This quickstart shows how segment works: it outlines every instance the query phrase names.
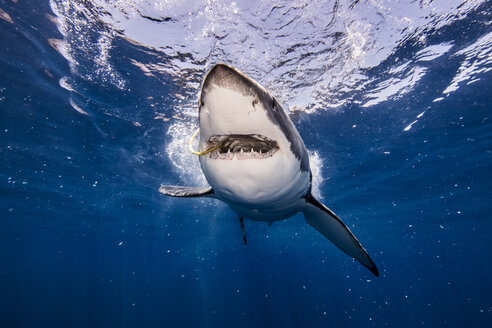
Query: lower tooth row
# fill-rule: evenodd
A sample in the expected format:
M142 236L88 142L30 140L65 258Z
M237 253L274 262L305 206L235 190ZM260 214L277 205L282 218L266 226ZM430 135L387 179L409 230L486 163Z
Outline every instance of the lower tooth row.
M253 157L255 156L259 156L263 155L263 153L260 149L257 153L252 147L251 149L248 153L248 151L244 151L242 148L238 151L240 152L234 152L230 150L232 149L228 149L227 153L222 153L218 152L215 154L216 158L229 159L233 159L236 154L242 156L243 156L246 154L248 154Z

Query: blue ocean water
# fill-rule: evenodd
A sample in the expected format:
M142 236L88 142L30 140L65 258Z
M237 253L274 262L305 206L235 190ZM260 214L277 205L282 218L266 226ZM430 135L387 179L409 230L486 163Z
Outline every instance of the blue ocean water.
M5 327L398 327L487 327L492 320L491 184L492 180L492 14L490 1L401 1L237 2L82 1L54 0L27 1L0 0L0 326ZM204 185L197 160L185 147L197 123L196 102L202 77L215 62L228 62L264 84L283 103L310 151L316 194L344 220L368 251L382 273L378 279L306 224L301 214L272 225L245 221L248 246L244 247L236 214L220 201L166 198L157 191L161 184Z

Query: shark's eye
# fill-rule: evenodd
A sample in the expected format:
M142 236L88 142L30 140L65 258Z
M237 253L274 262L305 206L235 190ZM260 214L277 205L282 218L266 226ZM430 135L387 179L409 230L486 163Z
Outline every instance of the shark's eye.
M257 104L258 104L259 101L258 98L255 98L252 103L253 107L254 106Z

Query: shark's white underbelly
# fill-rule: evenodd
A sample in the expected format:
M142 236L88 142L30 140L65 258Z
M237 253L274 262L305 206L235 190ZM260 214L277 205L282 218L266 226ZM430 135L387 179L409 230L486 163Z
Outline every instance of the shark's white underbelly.
M286 155L280 151L268 158L260 159L239 159L235 157L231 159L215 159L208 156L202 156L200 160L203 172L210 185L212 186L217 197L227 203L239 214L249 219L263 221L271 221L280 220L291 216L299 210L302 198L308 191L310 183L309 172L300 170L300 162L288 151Z

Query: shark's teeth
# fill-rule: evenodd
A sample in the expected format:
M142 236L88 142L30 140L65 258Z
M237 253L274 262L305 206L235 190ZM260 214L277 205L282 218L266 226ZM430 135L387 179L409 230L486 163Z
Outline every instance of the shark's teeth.
M227 160L231 160L235 159L239 160L256 159L263 159L268 158L272 156L276 153L276 150L272 150L267 152L257 151L252 150L248 151L244 151L234 152L229 151L226 153L221 153L217 151L210 152L210 158L214 159Z

